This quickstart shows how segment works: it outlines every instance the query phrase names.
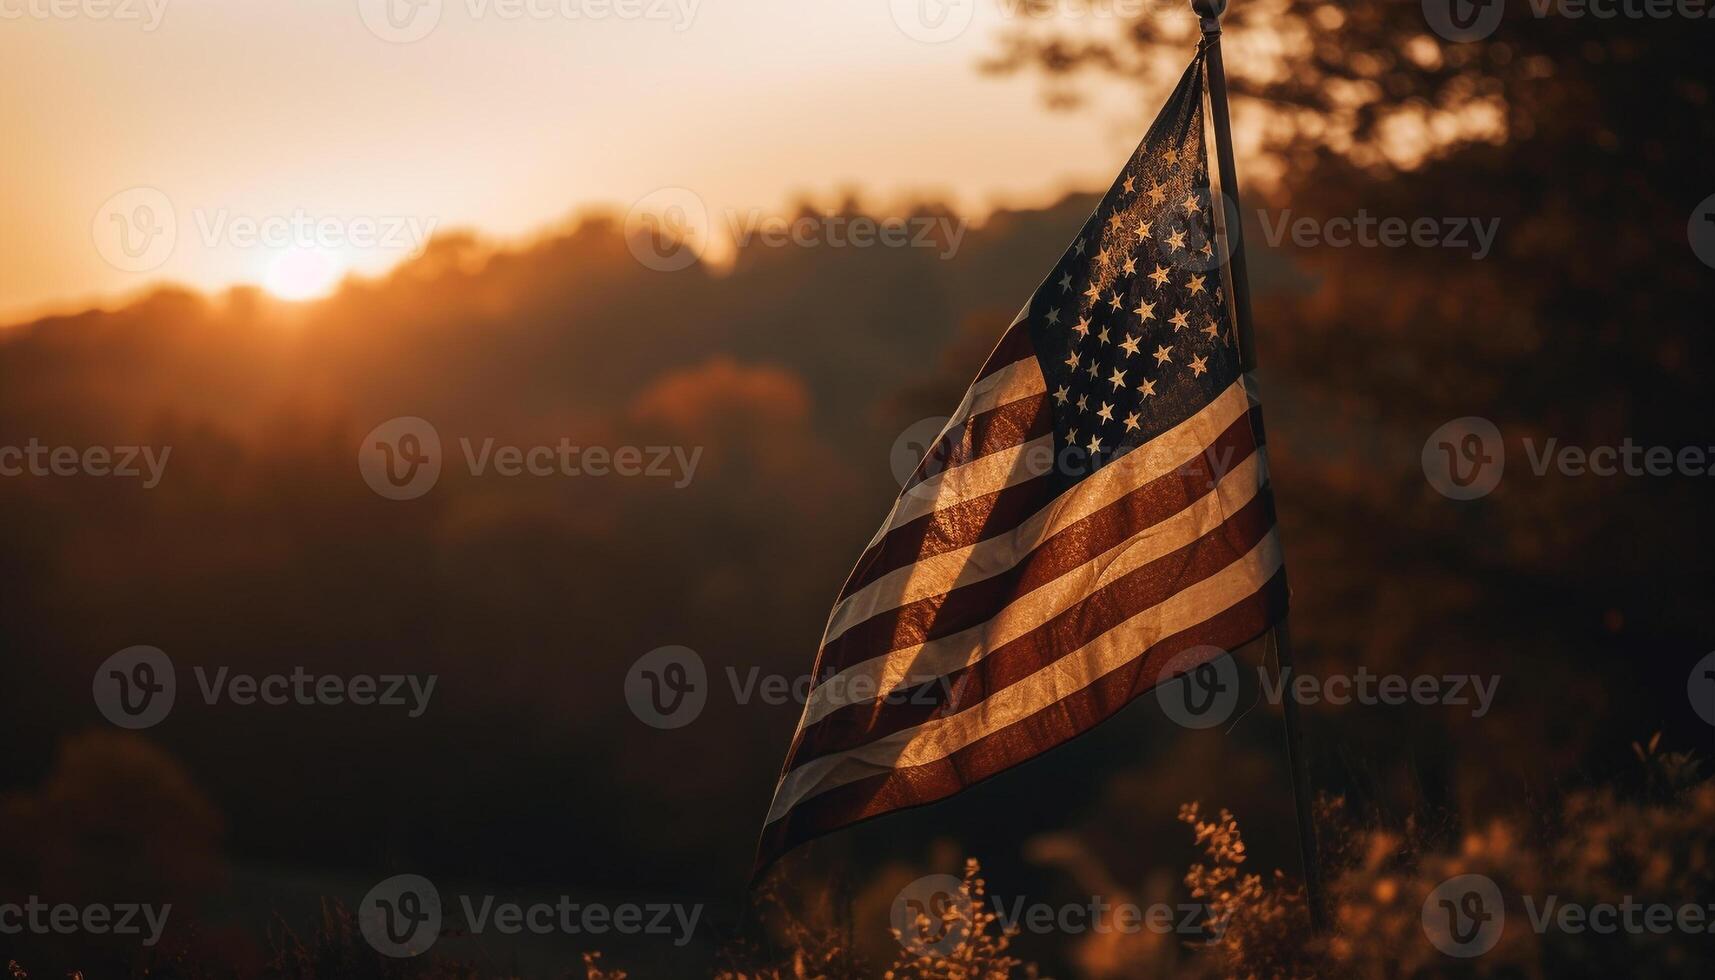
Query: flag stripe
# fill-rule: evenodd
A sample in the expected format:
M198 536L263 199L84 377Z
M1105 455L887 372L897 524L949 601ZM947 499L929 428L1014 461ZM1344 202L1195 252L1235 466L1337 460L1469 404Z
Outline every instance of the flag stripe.
M907 491L919 485L932 474L945 471L1052 433L1053 424L1047 396L1039 393L975 415L961 423L949 422L906 483Z
M1254 638L1285 613L1287 593L1283 569L1258 593L1201 624L1164 640L1146 660L1111 673L1061 703L1061 710L1041 713L984 738L939 761L911 769L878 773L829 790L798 805L785 819L773 820L765 826L758 853L777 854L827 832L893 811L940 800L1067 741L1104 720L1152 685L1162 666L1184 650L1203 645L1231 650Z
M1252 501L1266 481L1264 455L1252 450L1247 426L1241 421L1228 431L1242 455L1224 476L1212 469L1198 480L1164 487L1160 479L1052 539L1007 573L913 603L861 624L823 649L822 662L826 677L812 690L804 717L809 724L844 702L846 693L884 695L902 684L919 684L965 665L984 648L1005 641L1062 610L1077 595L1068 591L1074 582L1092 585L1104 575L1117 575L1120 564L1166 553L1195 541ZM1133 518L1149 505L1151 493L1183 492L1185 486L1215 486L1168 519L1152 522Z
M1089 642L962 712L889 734L859 748L832 755L812 758L783 776L768 820L773 821L802 801L828 789L878 772L933 763L976 741L1047 708L1144 655L1164 638L1191 628L1258 592L1282 566L1276 535L1268 534L1245 555L1212 576L1187 586L1157 604L1141 610Z
M1043 509L1022 522L996 521L991 515L959 511L920 526L904 526L864 555L831 614L824 645L858 623L910 601L948 591L962 583L1007 571L1044 540L1063 532L1146 483L1182 470L1247 414L1251 403L1242 378L1190 419L1107 466L1080 483L1075 494L1056 500L1045 482Z
M1027 360L1034 361L1036 356L1034 344L1025 323L1028 306L1015 317L978 373L977 380L979 384L992 375L1018 362Z
M1114 672L1064 702L1062 711L1036 716L985 738L941 761L912 769L881 773L838 787L802 803L785 818L765 826L759 852L778 853L830 831L891 812L937 801L1068 741L1106 719L1147 688L1163 664L1184 650L1204 645L1231 650L1256 636L1285 612L1287 592L1283 570L1258 594L1199 626L1163 641L1160 653L1139 666Z
M1033 348L1029 348L1027 332L1021 325L1008 332L1011 340L1004 339L979 374L978 379L972 384L954 417L963 418L1002 404L1045 390L1045 380L1037 363Z
M1045 474L996 492L928 514L898 528L865 552L843 591L848 594L888 572L967 547L985 539L1011 533L1023 522L1044 509L1056 498L1058 488L1052 476Z
M951 506L988 495L1048 472L1048 467L1042 464L1043 453L1052 449L1053 437L1045 435L934 475L902 493L897 502L891 520L894 525L901 525Z
M910 734L895 735L887 751L877 753L860 766L851 754L837 758L851 769L832 775L833 765L819 767L824 778L814 785L791 786L793 803L782 805L789 788L784 779L764 832L780 835L784 846L879 813L936 800L1053 747L1110 716L1138 694L1171 677L1159 677L1162 667L1184 650L1205 645L1230 650L1256 637L1284 612L1287 595L1284 571L1276 562L1276 571L1251 593L1198 623L1192 623L1155 643L1149 653L1103 675L1044 710L995 724L991 730L934 759L910 759L898 743ZM778 819L790 811L789 821Z
M967 393L959 408L937 436L937 442L967 420L993 409L1046 392L1044 377L1035 358L1031 357L1010 363L980 378ZM968 465L944 471L918 485L897 500L893 510L871 541L872 546L892 529L934 509L924 505L937 503L942 485L965 488L965 499L976 494L971 492L977 472L962 473ZM990 461L978 459L976 466ZM987 487L992 491L1005 484Z
M1074 522L1022 557L1010 552L1005 559L1013 565L995 576L985 572L945 592L912 601L882 613L847 630L822 650L820 679L877 656L912 649L916 644L957 633L984 621L1009 601L1019 601L1052 579L1089 562L1099 562L1127 542L1161 536L1182 525L1179 513L1206 501L1209 489L1223 486L1221 505L1235 511L1244 501L1233 490L1236 481L1252 477L1260 482L1266 475L1266 463L1250 464L1256 448L1243 422L1237 422L1209 454L1231 453L1218 463L1205 457L1193 466L1156 479L1081 521Z
M1096 575L1099 587L1083 576L1068 576L1047 589L1046 605L1062 607L1050 617L1017 635L980 638L976 654L946 673L939 681L918 684L911 697L847 706L803 730L800 749L823 755L854 749L863 743L941 717L954 715L1082 648L1087 641L1115 627L1141 609L1157 606L1189 583L1203 580L1225 569L1273 530L1273 514L1267 497L1253 496L1243 509L1184 547L1152 558L1153 540L1125 553Z

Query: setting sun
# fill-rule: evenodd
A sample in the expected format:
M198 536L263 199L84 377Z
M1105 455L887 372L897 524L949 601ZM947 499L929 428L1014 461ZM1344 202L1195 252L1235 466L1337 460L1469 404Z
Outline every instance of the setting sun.
M263 284L267 291L280 299L298 301L321 298L330 294L340 279L343 269L332 253L325 250L295 247L282 253L271 262Z

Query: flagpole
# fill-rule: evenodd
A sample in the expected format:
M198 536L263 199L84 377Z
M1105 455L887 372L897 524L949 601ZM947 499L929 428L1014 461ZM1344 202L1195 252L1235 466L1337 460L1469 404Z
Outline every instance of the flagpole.
M1220 209L1224 221L1241 371L1248 373L1256 368L1256 350L1242 228L1242 214L1232 144L1227 90L1221 44L1221 17L1228 7L1227 0L1191 0L1191 7L1201 20L1221 194L1231 203L1231 209ZM1313 928L1319 934L1326 929L1326 907L1311 803L1308 770L1295 699L1289 695L1282 698L1283 716L1307 901ZM1289 683L1294 668L1287 624L1282 621L1270 634L1284 686Z

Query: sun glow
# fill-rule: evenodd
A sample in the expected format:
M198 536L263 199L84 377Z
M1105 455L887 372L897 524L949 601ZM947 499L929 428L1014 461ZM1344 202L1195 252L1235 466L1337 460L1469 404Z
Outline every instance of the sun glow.
M343 271L341 264L332 253L321 249L294 247L282 253L271 262L263 282L264 288L273 295L283 300L298 301L316 299L329 295L337 284Z

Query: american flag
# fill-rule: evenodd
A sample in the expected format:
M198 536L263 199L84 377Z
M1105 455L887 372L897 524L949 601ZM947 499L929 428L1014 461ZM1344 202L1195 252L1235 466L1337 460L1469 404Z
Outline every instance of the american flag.
M1091 729L1142 693L1266 632L1285 615L1287 594L1256 401L1241 367L1214 219L1204 135L1204 57L1199 53L1121 175L1007 331L913 475L838 596L823 637L808 698L762 831L758 870L796 844L873 816L942 799Z

